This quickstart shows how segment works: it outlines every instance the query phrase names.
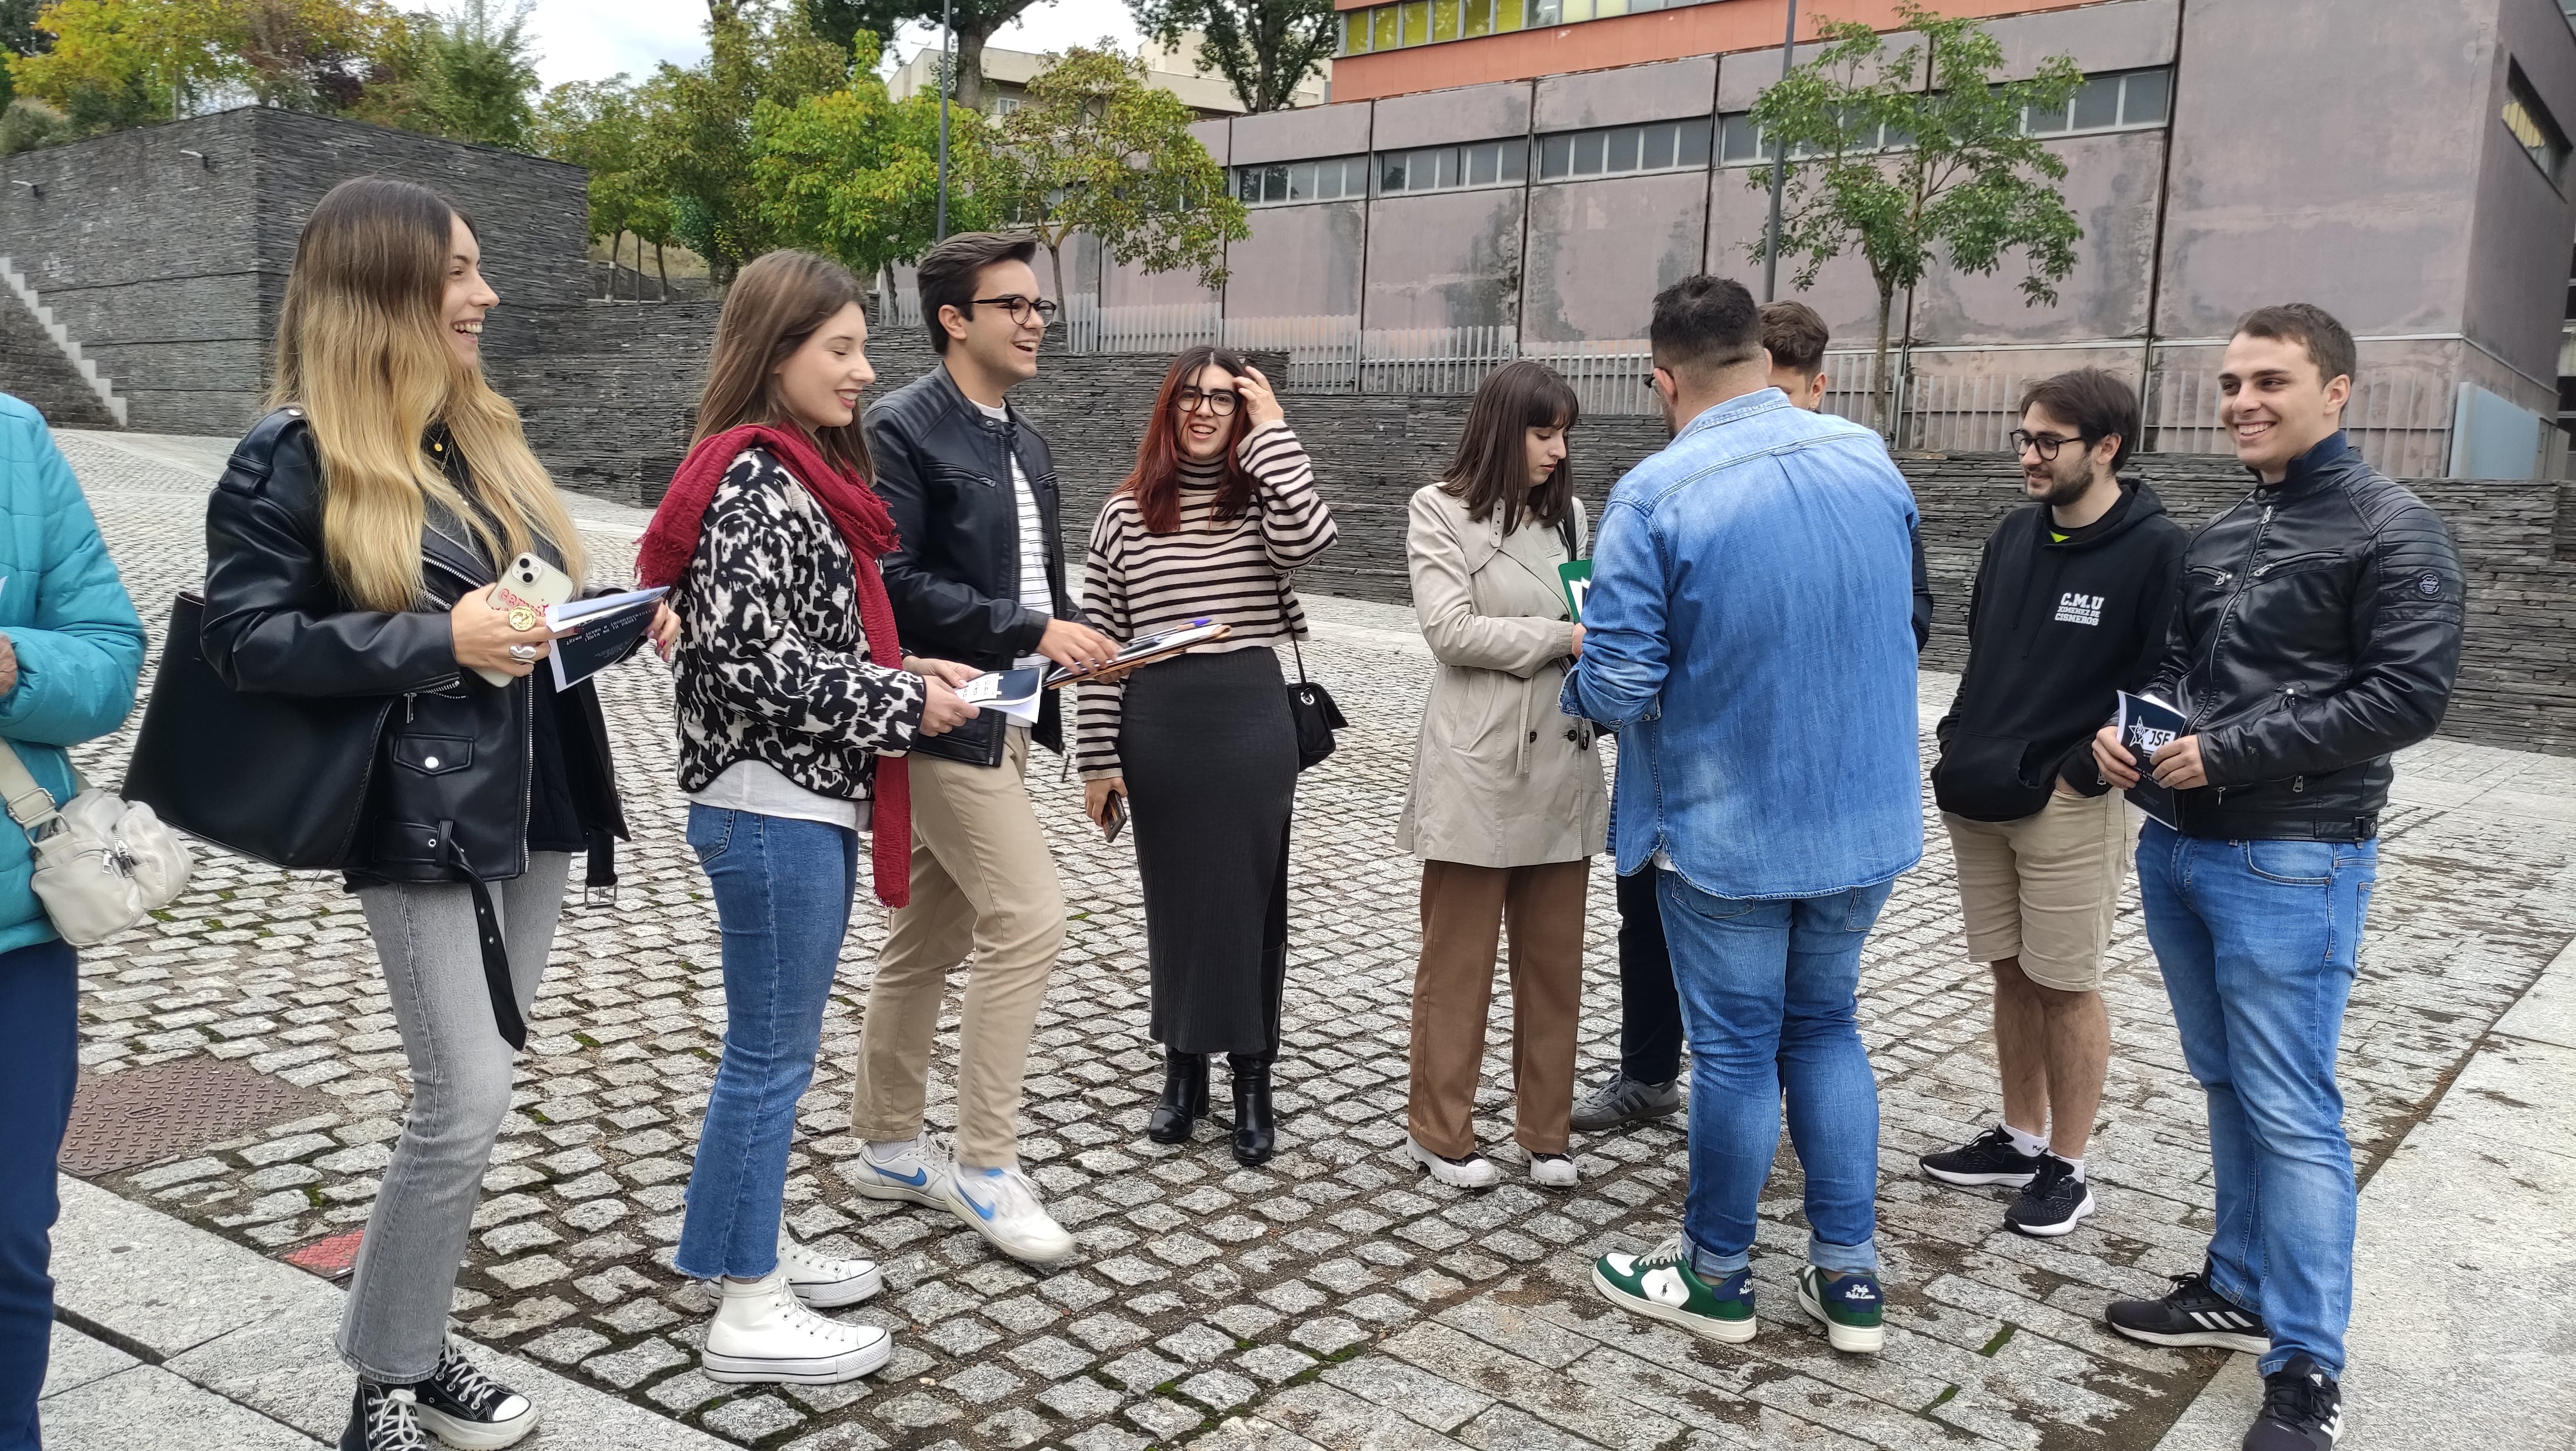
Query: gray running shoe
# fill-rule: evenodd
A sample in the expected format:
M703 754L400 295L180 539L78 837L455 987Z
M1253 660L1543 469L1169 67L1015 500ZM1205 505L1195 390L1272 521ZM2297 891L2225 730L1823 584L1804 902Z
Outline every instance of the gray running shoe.
M1678 1079L1659 1085L1642 1084L1616 1073L1574 1105L1570 1127L1579 1132L1596 1132L1671 1116L1682 1109L1684 1101Z

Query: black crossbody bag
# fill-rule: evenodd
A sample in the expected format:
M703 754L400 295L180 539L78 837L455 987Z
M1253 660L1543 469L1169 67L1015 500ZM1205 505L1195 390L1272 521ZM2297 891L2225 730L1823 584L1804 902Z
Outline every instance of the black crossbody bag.
M1282 625L1290 640L1298 679L1286 688L1289 710L1296 739L1300 772L1312 768L1333 754L1337 744L1333 731L1347 727L1347 720L1325 687L1309 679L1302 661L1302 650L1290 611L1290 597L1286 574L1277 577Z

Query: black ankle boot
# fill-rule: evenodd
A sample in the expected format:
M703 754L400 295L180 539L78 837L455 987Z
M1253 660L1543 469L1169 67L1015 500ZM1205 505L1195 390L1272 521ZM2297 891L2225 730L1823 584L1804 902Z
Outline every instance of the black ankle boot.
M1233 1074L1235 1118L1231 1149L1238 1162L1250 1168L1268 1161L1274 1153L1276 1124L1273 1111L1271 1075L1272 1055L1229 1055Z
M1162 1093L1150 1116L1147 1128L1148 1138L1157 1143L1177 1144L1189 1141L1196 1121L1209 1113L1208 1055L1167 1051L1165 1057L1165 1078Z

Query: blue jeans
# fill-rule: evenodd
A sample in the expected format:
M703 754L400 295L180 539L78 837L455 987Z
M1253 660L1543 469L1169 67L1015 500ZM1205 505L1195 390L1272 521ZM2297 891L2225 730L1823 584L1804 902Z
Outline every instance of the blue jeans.
M2341 1023L2356 973L2357 947L2377 865L2377 842L2227 841L2187 838L2150 819L2141 830L2137 859L2145 924L2168 990L2187 1066L2205 1091L2216 1189L2216 1228L2208 1253L2216 1291L2264 1316L2272 1344L2259 1369L2269 1375L2300 1351L2339 1379L2350 1304L2357 1193L2335 1069Z
M48 1358L54 1306L49 1272L50 1230L58 1214L56 1159L72 1108L75 1082L78 976L75 950L58 939L0 954L0 1103L8 1107L0 1116L0 1449L32 1451L40 1445L37 1406Z
M722 1052L691 1174L675 1268L694 1278L758 1278L773 1271L790 1141L799 1100L812 1080L823 1014L851 914L861 850L857 833L829 824L691 804L686 835L709 878L717 907L728 1014Z
M1788 1127L1804 1172L1811 1263L1832 1272L1877 1272L1874 1242L1878 1123L1875 1081L1856 1027L1856 996L1861 948L1891 890L1891 881L1805 899L1729 899L1701 892L1673 871L1658 871L1659 904L1692 1057L1689 1142L1691 1172L1683 1225L1698 1273L1723 1277L1745 1267L1757 1232L1757 1202L1774 1164L1786 1093Z

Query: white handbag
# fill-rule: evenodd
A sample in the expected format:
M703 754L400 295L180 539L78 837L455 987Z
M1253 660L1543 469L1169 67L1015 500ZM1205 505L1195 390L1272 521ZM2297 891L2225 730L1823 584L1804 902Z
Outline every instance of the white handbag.
M149 805L127 802L106 791L87 787L75 772L75 798L60 808L27 770L12 744L0 739L0 796L5 796L7 809L29 838L33 853L32 888L60 936L75 947L93 946L144 919L148 913L171 902L184 888L190 871L190 854L178 835L159 820Z

